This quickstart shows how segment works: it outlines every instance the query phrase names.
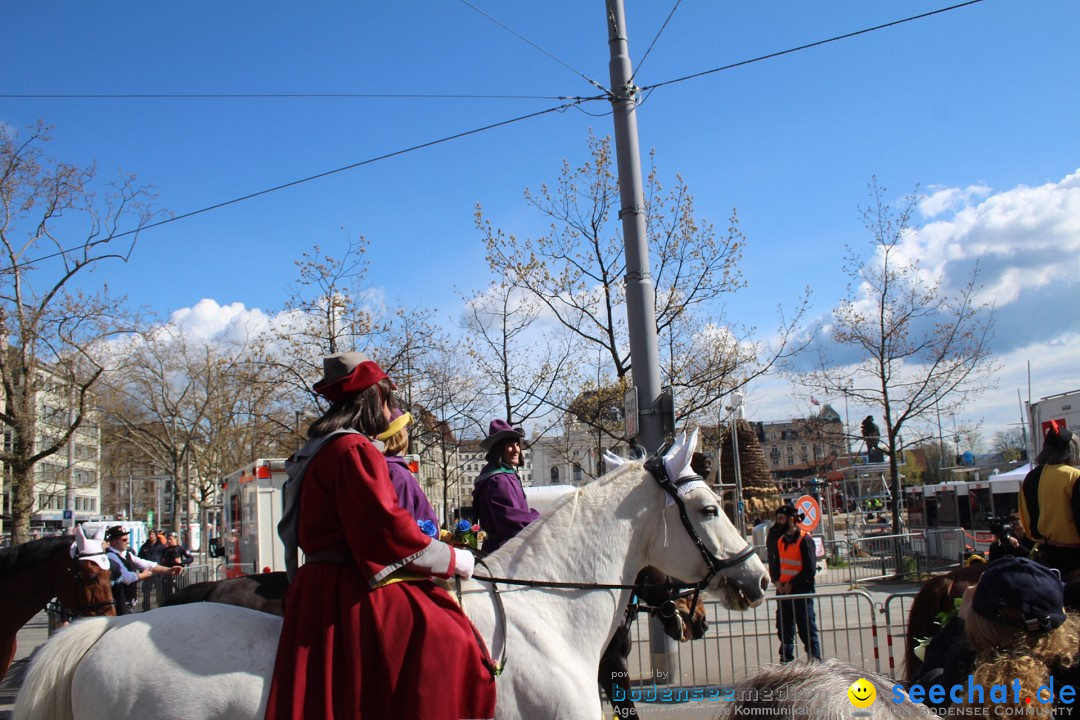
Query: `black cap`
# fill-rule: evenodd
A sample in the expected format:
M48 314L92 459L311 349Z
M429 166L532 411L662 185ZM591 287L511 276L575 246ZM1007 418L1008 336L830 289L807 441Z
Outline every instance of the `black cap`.
M120 537L129 535L130 531L126 529L121 525L116 525L108 528L105 533L104 539L107 541L111 541Z

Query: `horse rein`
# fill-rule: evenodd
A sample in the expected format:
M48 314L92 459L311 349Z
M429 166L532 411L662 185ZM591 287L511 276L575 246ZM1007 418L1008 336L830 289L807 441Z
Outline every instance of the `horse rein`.
M679 593L668 601L674 612L674 599L692 594L691 608L697 605L701 591L721 572L741 564L756 554L753 546L748 543L745 549L728 559L718 558L706 547L690 521L684 502L679 493L679 487L690 482L703 480L699 475L690 476L675 483L669 478L661 455L657 454L644 463L645 468L678 507L681 520L691 539L705 561L710 571L705 578L695 583L675 583L647 584L653 588L678 589ZM490 584L495 598L499 618L502 622L504 635L499 661L488 667L493 678L500 674L505 666L507 656L505 635L506 619L504 606L498 587L499 583L535 588L583 590L634 590L636 595L643 584L618 584L545 581L497 577L490 575L485 576L473 574L472 579ZM456 578L456 586L459 603L463 606L462 602L460 578ZM663 613L662 608L651 608L647 604L642 612ZM474 625L474 632L482 650L486 649ZM476 564L486 568L486 564L480 559ZM643 604L635 603L636 607L641 608Z

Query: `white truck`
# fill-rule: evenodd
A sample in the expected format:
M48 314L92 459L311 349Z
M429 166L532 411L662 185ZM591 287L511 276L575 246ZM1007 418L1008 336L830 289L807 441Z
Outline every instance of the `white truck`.
M223 500L221 536L214 556L224 558L224 574L227 578L250 574L285 570L283 545L277 534L277 525L281 518L283 507L283 484L287 478L284 459L259 458L223 478L221 483Z
M1030 423L1028 431L1029 459L1034 464L1034 459L1042 447L1043 438L1050 425L1050 420L1055 420L1076 432L1080 432L1080 389L1068 392L1049 396L1028 404Z

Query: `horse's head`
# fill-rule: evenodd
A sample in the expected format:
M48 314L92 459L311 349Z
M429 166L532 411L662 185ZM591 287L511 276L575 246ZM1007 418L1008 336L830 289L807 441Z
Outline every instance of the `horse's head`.
M109 563L100 541L83 536L81 526L76 528L75 541L68 553L70 559L65 565L65 578L58 583L56 596L62 606L68 611L77 616L92 616L115 615L115 606L113 600Z
M669 575L691 582L707 581L707 589L718 595L728 607L742 610L762 603L769 580L768 573L749 542L741 535L723 511L721 502L704 481L690 469L690 460L697 441L697 430L688 438L682 436L663 457L656 457L645 463L645 467L664 490L666 504L663 521L666 528L647 551L649 563L661 569Z

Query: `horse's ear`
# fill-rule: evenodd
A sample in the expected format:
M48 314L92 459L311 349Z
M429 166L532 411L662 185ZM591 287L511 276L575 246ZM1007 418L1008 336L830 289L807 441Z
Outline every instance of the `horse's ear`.
M664 456L664 461L669 477L675 480L694 475L691 465L692 456L698 441L698 430L696 427L688 440L685 432L681 433L674 444Z
M620 467L629 461L613 453L609 450L605 450L603 454L604 466L607 472L611 472Z

